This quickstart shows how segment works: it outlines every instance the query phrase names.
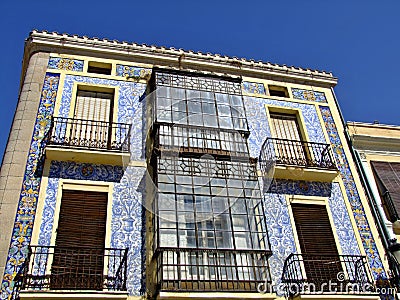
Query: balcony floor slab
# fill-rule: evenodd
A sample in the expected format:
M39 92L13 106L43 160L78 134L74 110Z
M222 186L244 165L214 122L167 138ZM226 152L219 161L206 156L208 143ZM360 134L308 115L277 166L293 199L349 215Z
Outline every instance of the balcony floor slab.
M56 300L60 299L65 300L76 300L83 299L100 300L107 299L120 300L124 300L128 298L128 293L121 291L95 291L71 290L33 291L29 290L29 291L22 290L19 295L21 300Z
M69 148L53 146L46 146L46 159L52 160L65 161L71 161L85 163L107 164L121 166L128 164L130 159L130 153L124 152L115 152L104 150L105 151L97 150L89 150L74 148Z

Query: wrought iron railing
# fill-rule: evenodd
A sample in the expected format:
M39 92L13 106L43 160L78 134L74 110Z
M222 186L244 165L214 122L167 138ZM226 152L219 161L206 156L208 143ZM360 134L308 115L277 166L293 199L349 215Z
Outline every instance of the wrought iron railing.
M100 249L77 247L32 246L29 246L28 255L16 278L16 290L96 290L119 291L126 291L127 269L127 255L128 249L120 249L110 248ZM15 291L15 296L20 291Z
M54 117L51 124L48 137L48 144L66 147L83 148L88 149L118 151L128 152L129 150L131 125L123 123L115 123L99 121L58 117Z
M249 157L246 140L247 138L240 132L233 130L223 130L216 128L208 128L177 124L173 126L164 124L157 127L155 143L154 146L156 150L163 151L172 151L191 154L208 154L221 156L238 157Z
M324 255L290 254L284 262L283 272L281 280L284 285L287 295L292 296L298 294L327 293L368 293L372 292L376 289L368 276L368 270L366 256L348 255L338 255L334 256Z
M173 249L157 249L155 255L157 266L157 291L233 291L237 292L244 291L248 292L271 291L271 284L268 258L272 252L261 250L229 250L195 249Z
M336 168L331 148L329 144L310 142L272 138L267 138L262 146L259 159L260 164L273 162L277 165L288 165L292 166L316 168L335 170Z

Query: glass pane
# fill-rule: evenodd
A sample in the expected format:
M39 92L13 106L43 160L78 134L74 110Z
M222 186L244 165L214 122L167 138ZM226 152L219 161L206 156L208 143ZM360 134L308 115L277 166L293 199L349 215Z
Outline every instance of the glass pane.
M188 104L188 111L192 113L200 113L202 112L201 103L199 102L193 101L189 101Z
M156 89L156 94L157 98L162 97L170 97L170 88L168 87L160 87Z
M244 231L249 232L247 217L247 215L232 215L232 219L234 231Z
M218 127L217 117L216 116L204 115L203 116L204 126L209 127L214 127L214 128Z
M252 248L250 238L249 232L234 232L234 236L235 242L237 249L250 249Z
M175 195L173 194L165 194L159 193L158 196L158 206L160 210L171 209L169 210L174 210L175 208Z
M242 97L237 95L232 95L230 96L231 98L231 104L237 106L241 106L243 105L242 101Z
M158 183L158 187L159 191L164 192L175 192L175 186L174 184Z
M222 232L218 234L221 234L222 238L217 238L217 248L222 249L231 249L233 248L233 244L232 233L230 232Z
M227 199L222 197L213 197L212 200L212 205L214 213L220 213L225 212L227 211L229 206L228 203Z
M178 184L180 185L176 185L176 192L180 194L191 194L193 192L192 187L192 185L188 185Z
M196 212L210 212L211 214L211 197L203 196L195 196L196 208Z
M202 115L200 114L193 114L188 116L188 124L191 125L203 126L203 124Z
M188 89L187 92L187 99L190 100L196 100L201 98L200 93L200 91L196 90L192 90Z
M176 211L170 211L160 210L159 213L160 225L162 221L176 222ZM171 209L173 209L172 207Z
M232 120L231 117L219 117L219 123L221 128L229 128L229 129L233 128Z
M188 176L178 175L176 175L176 183L183 184L192 184L192 177Z
M157 113L157 120L161 122L168 122L170 123L172 119L171 116L172 118L171 114L171 111L165 110L161 110L163 111L158 110Z
M177 195L177 207L178 211L194 211L193 202L194 204L193 196L191 195Z
M229 106L223 105L219 105L218 103L218 112L219 116L231 116L231 111Z
M202 109L203 113L204 113L212 115L216 115L216 108L214 103L202 103Z
M160 235L160 246L163 247L177 247L177 235L176 230L166 229L159 229Z
M174 99L185 99L185 89L175 88L170 88L171 90L171 97Z
M238 200L234 202L231 206L231 209L232 213L237 214L247 214L247 212L245 204L246 199L238 199Z
M209 102L213 103L215 102L214 97L214 93L212 92L201 91L201 97L203 102Z
M157 106L160 108L167 108L171 107L171 100L166 98L160 98L162 97L158 98L157 99Z
M216 93L216 98L217 104L221 104L225 103L225 104L229 105L230 101L229 103L229 95L227 94Z

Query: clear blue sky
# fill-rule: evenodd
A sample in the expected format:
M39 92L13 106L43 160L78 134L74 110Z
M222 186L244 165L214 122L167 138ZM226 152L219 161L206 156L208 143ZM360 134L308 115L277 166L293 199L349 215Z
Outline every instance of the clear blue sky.
M400 84L400 0L379 1L343 0L330 1L318 0L300 0L220 1L216 0L186 1L133 1L99 1L79 0L61 1L53 0L21 1L4 1L0 4L1 18L0 76L2 91L0 98L0 158L3 153L17 102L24 42L30 31L36 29L105 38L216 53L314 69L330 71L339 78L339 83L335 89L345 120L371 122L378 119L380 123L400 125L399 112L400 102L398 92Z

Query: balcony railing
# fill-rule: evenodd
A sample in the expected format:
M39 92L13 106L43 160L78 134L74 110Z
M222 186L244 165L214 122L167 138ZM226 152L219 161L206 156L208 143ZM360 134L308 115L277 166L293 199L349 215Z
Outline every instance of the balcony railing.
M214 291L257 292L260 288L264 291L270 291L271 282L268 262L268 258L271 253L263 250L223 250L201 249L157 249L155 253L157 264L157 291Z
M87 290L126 291L127 267L127 249L117 249L111 248L101 249L69 247L39 246L30 246L27 258L16 278L16 285L18 290L33 290L37 291L56 290Z
M336 170L336 166L333 157L331 148L329 144L310 142L272 138L267 138L262 147L260 154L260 163L261 165L273 162L277 165L282 165L302 167L327 169L332 170Z
M208 154L221 156L238 157L248 157L249 155L245 136L240 132L233 130L223 130L215 128L205 128L188 125L181 125L177 124L173 126L165 125L159 125L156 132L155 149L162 151L171 151L195 155Z
M376 289L368 277L367 261L365 256L345 255L330 256L324 255L314 255L290 254L287 258L284 264L282 278L282 282L285 286L285 289L288 296L293 296L298 294L327 293L339 293L343 294L350 293L370 293Z
M48 144L65 147L78 148L82 148L94 150L104 150L129 152L130 135L131 125L122 123L112 123L108 122L87 120L67 118L58 117L54 117L52 123L49 133Z

